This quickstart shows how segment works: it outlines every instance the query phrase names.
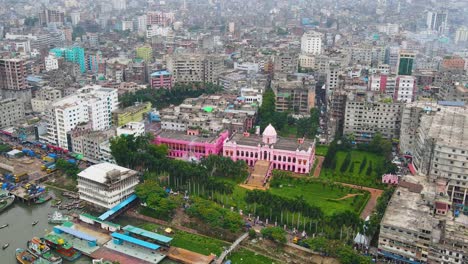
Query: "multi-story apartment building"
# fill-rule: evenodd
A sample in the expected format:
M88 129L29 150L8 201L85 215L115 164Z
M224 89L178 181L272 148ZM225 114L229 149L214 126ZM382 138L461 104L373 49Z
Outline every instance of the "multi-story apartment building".
M468 259L468 236L465 230L468 216L463 214L449 201L450 197L443 182L434 181L422 176L405 176L404 180L395 191L388 205L380 226L380 231L378 245L379 259L384 259L393 262L417 264L422 263L428 263L432 264L441 263L447 264L466 263Z
M170 57L167 63L168 69L173 75L173 79L175 83L180 83L209 82L217 84L219 76L223 68L223 57L219 55L209 54L210 55L198 54L177 54Z
M362 91L349 93L346 102L345 117L344 119L343 134L353 136L356 142L369 142L378 131L385 139L399 139L401 119L401 114L404 104L400 102L395 102L395 104L391 98L380 97L378 93Z
M275 110L281 112L291 111L292 113L307 116L310 114L310 110L315 104L315 88L316 82L312 76L301 74L297 74L295 75L289 75L284 78L276 79L272 81L271 86L276 98L275 103Z
M405 102L410 103L408 102L413 102L415 99L417 86L416 85L416 78L413 76L407 76L401 75L403 76L397 76L396 80L396 84L394 94L394 98L396 101Z
M45 70L48 71L55 70L59 68L59 64L58 60L56 56L52 54L49 54L46 58L45 56L44 62L45 66Z
M467 85L463 85L462 83L456 82L455 83L449 84L442 84L436 97L440 100L447 101L464 102L465 104L468 103L468 89Z
M34 112L38 112L40 113L45 112L49 105L50 105L56 100L62 98L62 90L57 89L52 87L42 87L38 92L37 90L35 98L31 98L32 109Z
M101 160L101 150L100 148L101 144L107 141L112 137L115 136L115 130L111 129L103 131L93 131L89 129L77 129L77 128L68 133L71 140L71 144L72 148L71 151L75 153L82 154L86 160L91 161L96 163Z
M112 125L112 111L116 110L118 105L117 94L117 90L110 88L104 88L97 86L87 86L78 90L75 94L68 96L54 102L47 111L48 127L48 134L47 139L49 143L54 144L67 149L71 148L71 141L67 134L78 125L89 122L91 130L104 130L109 129Z
M427 176L432 179L436 179L442 181L453 205L468 206L468 140L464 132L468 130L468 112L463 103L445 102L439 102L439 104L428 102L416 102L411 104L407 104L403 110L401 131L400 146L401 152L412 155L412 165L417 172Z
M110 163L101 163L89 167L78 174L78 192L80 196L80 199L91 203L94 205L108 209L112 208L123 201L134 193L134 188L139 182L138 172Z
M327 132L327 141L330 142L342 135L344 123L345 112L346 108L347 92L341 89L337 89L339 90L334 90L328 98L327 104L329 109L327 112L327 127L328 131Z
M171 89L172 87L172 74L169 72L165 70L158 70L160 71L153 72L150 76L150 83L152 88L159 89L163 88L164 89Z
M340 65L336 63L331 62L328 66L326 72L327 79L326 80L326 88L327 94L329 94L334 90L338 88L340 84L340 80L339 77L341 73L342 69Z
M322 39L323 35L321 33L313 31L308 31L303 34L301 38L301 51L302 53L311 54L320 54L322 51Z
M21 59L0 59L0 90L23 90L27 89L25 61Z
M0 128L16 125L17 125L20 120L24 119L25 115L25 111L24 104L13 98L9 98L9 99L0 100Z
M67 61L78 64L80 67L81 74L82 72L83 74L86 70L86 62L85 58L84 49L80 47L76 46L68 48L55 48L50 50L50 52L58 58L63 57Z
M64 12L57 10L53 10L44 8L43 10L39 12L38 16L40 25L47 25L51 23L62 24L64 23Z
M282 52L274 57L274 71L278 73L292 74L297 73L298 67L298 58L297 54L286 52Z

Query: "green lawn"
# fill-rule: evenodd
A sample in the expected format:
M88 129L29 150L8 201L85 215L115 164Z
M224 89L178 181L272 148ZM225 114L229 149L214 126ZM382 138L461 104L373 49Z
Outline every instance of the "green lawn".
M254 263L257 264L271 264L276 262L267 257L243 248L241 248L227 257L226 260L231 260L232 264L243 264L241 263L250 264Z
M319 156L326 156L326 155L328 151L328 146L326 145L317 145L315 150L315 154Z
M226 247L230 245L220 240L199 235L189 233L179 230L174 230L173 239L171 243L172 246L179 247L185 249L205 255L209 255L211 253L215 254L219 256L223 250L223 246ZM146 223L139 226L145 230L153 231L160 226L152 223Z
M338 186L333 187L316 181L302 182L295 180L287 181L285 180L281 187L270 188L271 193L288 198L294 198L301 195L304 197L305 201L312 205L318 206L327 215L331 215L336 212L340 212L348 210L353 211L358 213L365 201L365 192L350 189L346 187ZM352 192L363 194L357 196L357 198L353 197L337 201L336 199L341 198Z
M336 165L334 169L322 168L320 176L322 178L331 179L329 180L335 181L354 184L366 186L370 187L381 188L383 187L380 181L380 176L378 176L376 172L376 168L383 165L384 161L384 157L371 153L363 151L355 150L351 150L351 164L355 164L354 165L354 170L351 172L350 170L352 165L350 165L345 172L341 172L341 167L346 156L348 152L342 151L338 151L335 157L336 161ZM367 160L366 165L360 173L360 166L366 156ZM369 167L372 162L372 169L370 174L367 173Z

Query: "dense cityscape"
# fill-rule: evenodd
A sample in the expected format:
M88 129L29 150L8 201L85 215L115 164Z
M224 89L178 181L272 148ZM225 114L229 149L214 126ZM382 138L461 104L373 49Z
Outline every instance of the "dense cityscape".
M43 264L79 263L108 264L238 264L321 263L332 264L395 263L468 264L468 1L449 0L249 0L38 0L0 0L0 248L0 263Z

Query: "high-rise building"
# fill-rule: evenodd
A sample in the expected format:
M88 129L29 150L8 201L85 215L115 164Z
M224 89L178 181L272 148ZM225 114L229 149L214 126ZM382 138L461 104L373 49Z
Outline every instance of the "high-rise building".
M52 54L50 54L44 59L45 63L45 70L48 71L55 70L59 68L58 63L58 59Z
M24 104L16 99L14 98L8 98L10 99L6 99L0 100L0 128L16 125L17 125L20 120L24 119L25 115L25 111Z
M71 21L72 25L75 26L79 23L81 19L81 15L79 11L75 11L70 13Z
M291 74L297 73L298 67L298 58L297 54L292 53L288 52L282 52L274 57L274 71L278 73Z
M468 128L468 112L463 103L455 103L445 104L445 102L434 103L432 102L417 102L406 105L403 111L402 119L400 145L401 152L412 155L412 165L417 172L430 178L435 180L444 181L444 188L449 194L450 201L454 205L459 204L463 206L468 206L468 162L468 142L465 132Z
M172 73L174 82L186 83L203 82L209 82L217 84L219 76L223 68L223 58L221 55L209 54L211 55L198 54L192 53L194 54L176 54L170 57L167 64L168 66L168 71Z
M47 25L51 23L59 24L63 24L64 22L64 12L57 10L53 10L44 8L43 10L39 12L38 16L40 25Z
M314 54L320 54L322 51L322 39L323 35L320 33L312 31L308 31L310 32L305 32L301 38L301 52L305 53Z
M103 73L105 71L103 69L104 59L100 50L96 52L88 55L88 70L95 73L100 72L101 69Z
M399 54L397 66L397 74L400 75L412 75L414 60L416 56L416 54L412 52L404 51L400 51Z
M339 64L334 63L330 63L328 67L327 71L326 88L327 94L331 93L332 91L338 88L340 84L339 80L339 76L341 71L341 68Z
M396 85L394 93L394 100L401 102L405 102L409 103L414 101L416 93L416 78L412 76L397 76L396 81Z
M112 0L112 5L114 10L125 10L127 7L127 0Z
M153 72L150 76L150 83L152 88L159 89L163 88L166 89L171 89L172 87L172 74L169 72L165 70L158 70L160 71Z
M49 143L58 145L59 147L70 149L71 144L68 133L79 124L88 123L91 130L106 130L112 126L112 111L118 108L117 89L105 88L97 86L87 86L78 90L75 94L68 96L54 102L47 111L48 127L48 139Z
M76 46L72 47L66 48L55 48L50 50L50 53L54 54L57 57L61 57L65 58L66 61L72 62L77 64L80 66L80 70L82 73L86 71L86 62L84 54L84 49L80 47Z
M447 23L448 15L447 11L436 12L432 11L428 11L427 13L427 17L426 21L427 29L432 31L436 31L441 34L444 34L447 28Z
M468 28L464 26L462 26L456 30L455 37L455 43L457 44L461 42L467 42L468 40Z
M26 69L24 60L14 58L16 59L0 59L0 90L24 90L28 88L26 82Z
M353 135L356 142L367 142L371 141L374 135L378 132L382 135L382 137L390 140L399 138L401 119L401 114L404 104L400 102L393 102L392 98L390 98L386 102L385 97L380 97L373 92L367 92L364 91L360 92L349 93L346 102L346 106L343 130L343 134L348 135Z

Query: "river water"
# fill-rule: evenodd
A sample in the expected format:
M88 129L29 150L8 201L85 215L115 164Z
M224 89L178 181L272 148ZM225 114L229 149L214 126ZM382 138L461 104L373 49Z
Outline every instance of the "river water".
M0 225L9 224L9 226L0 230L0 247L7 243L10 244L8 248L4 250L0 250L0 264L12 264L16 263L15 252L16 248L26 248L26 242L34 236L42 237L47 233L52 231L53 225L48 224L48 214L56 211L56 208L51 207L51 201L41 205L30 205L24 204L18 200L15 200L14 204L12 205L4 211L0 213ZM90 259L86 257L82 257L73 263L77 263L82 264L87 263L91 263ZM32 222L39 221L37 225L32 226ZM68 263L65 260L64 263Z

